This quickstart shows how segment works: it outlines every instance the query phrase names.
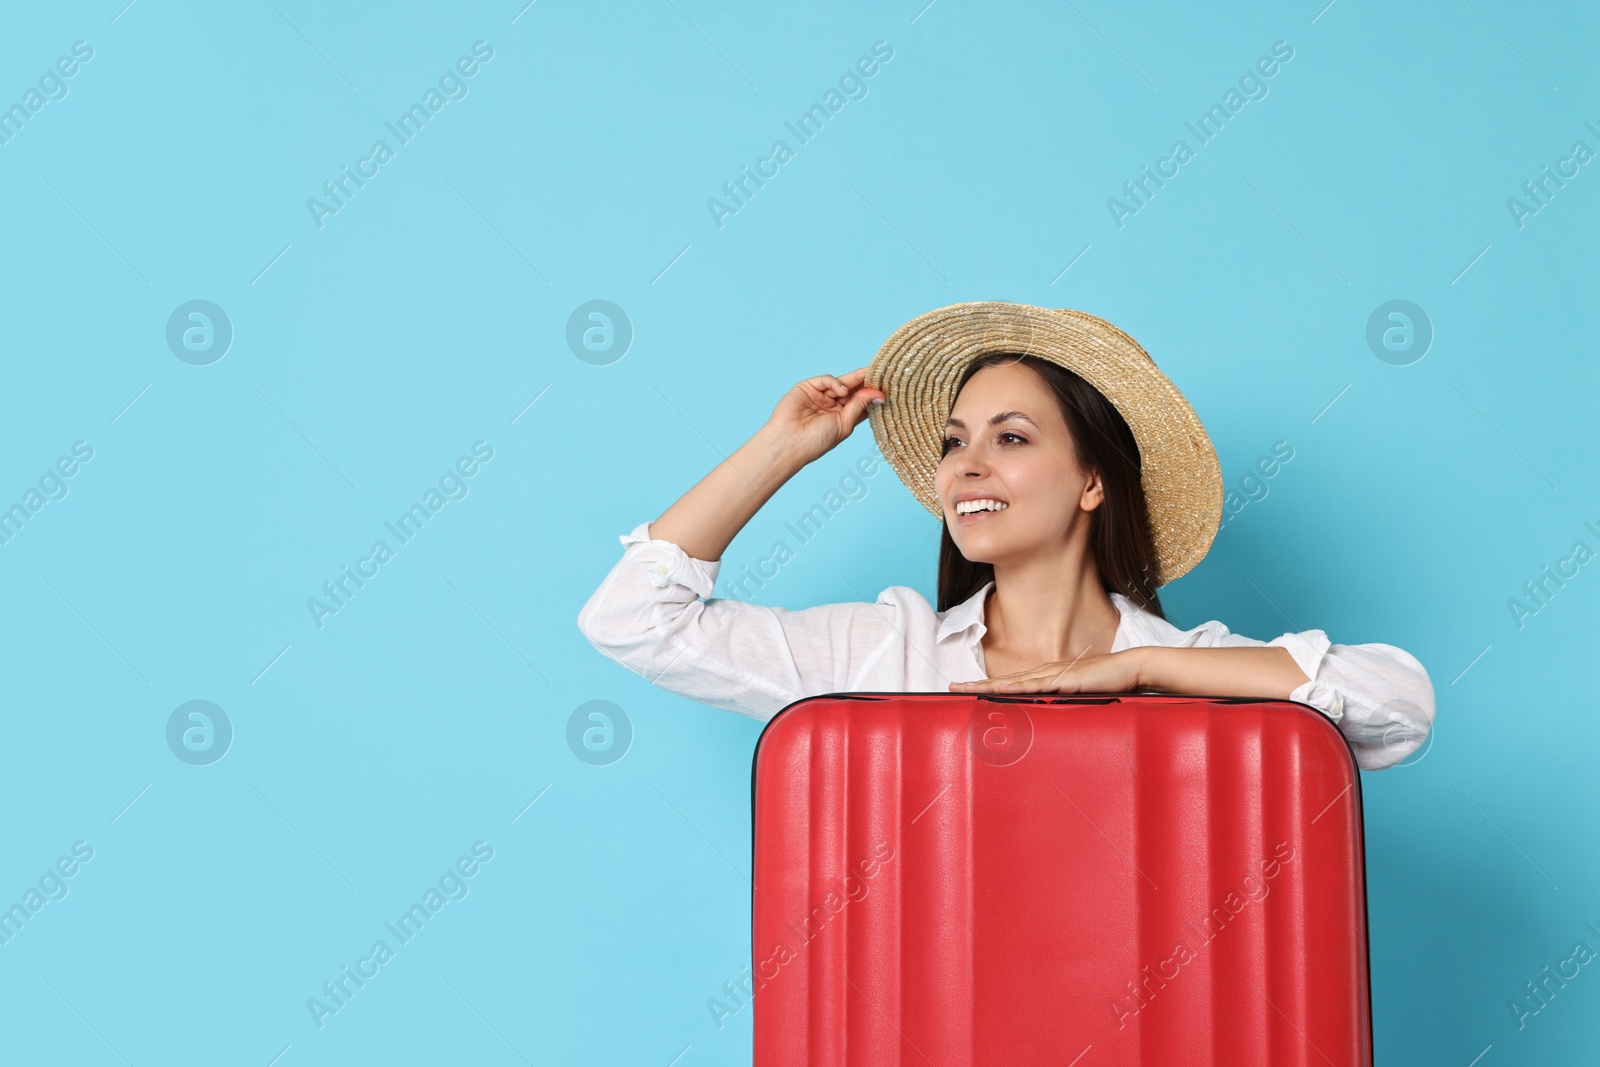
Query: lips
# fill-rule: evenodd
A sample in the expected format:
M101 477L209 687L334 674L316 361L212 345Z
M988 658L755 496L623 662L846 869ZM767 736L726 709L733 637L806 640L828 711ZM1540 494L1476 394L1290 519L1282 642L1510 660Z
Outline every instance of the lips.
M963 526L969 525L1002 515L1009 510L1009 506L1001 510L985 510L956 515L956 524Z

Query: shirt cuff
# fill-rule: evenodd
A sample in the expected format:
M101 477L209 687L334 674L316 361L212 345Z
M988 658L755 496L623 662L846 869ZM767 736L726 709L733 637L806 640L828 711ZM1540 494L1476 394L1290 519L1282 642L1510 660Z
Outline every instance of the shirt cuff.
M721 561L704 561L693 558L674 542L650 537L649 522L642 522L628 533L619 536L619 541L637 565L644 567L648 579L655 588L663 588L670 584L679 584L691 589L698 597L707 598L712 595Z
M1323 712L1333 723L1339 723L1343 717L1343 696L1338 690L1317 676L1331 643L1325 632L1319 629L1285 634L1267 644L1285 648L1308 680L1289 694L1289 699L1312 706Z

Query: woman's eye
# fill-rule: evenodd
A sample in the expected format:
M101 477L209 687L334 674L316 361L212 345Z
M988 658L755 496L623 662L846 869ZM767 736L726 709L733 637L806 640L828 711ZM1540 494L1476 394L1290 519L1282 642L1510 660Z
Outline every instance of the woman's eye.
M943 440L943 444L941 452L941 456L945 455L954 445L959 444L959 439L947 436ZM1008 438L1012 438L1021 443L1026 443L1026 439L1015 433L1011 432L1005 432L1000 435L1001 439Z

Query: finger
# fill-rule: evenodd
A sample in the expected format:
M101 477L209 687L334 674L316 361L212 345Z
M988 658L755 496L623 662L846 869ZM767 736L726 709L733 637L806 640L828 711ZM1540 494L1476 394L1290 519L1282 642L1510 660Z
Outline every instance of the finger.
M860 388L850 398L846 405L844 413L850 424L854 425L864 418L869 405L882 396L881 391L872 389Z
M1022 677L1018 674L955 683L951 684L962 692L991 692L1008 691L1008 687L1014 686Z
M953 684L959 692L969 693L997 692L1000 683L987 679L964 682Z
M1043 680L1036 676L1025 676L994 680L990 691L1008 694L1013 694L1049 691L1047 686Z
M865 406L873 401L887 399L883 390L850 382L851 374L843 377L824 376L829 383L825 390L834 400L846 400L845 415L858 422L863 417Z
M974 687L961 691L1016 693L1074 691L1058 689L1058 679L1067 671L1055 670L1053 666L1035 668L967 683L957 683Z
M820 375L806 380L801 384L824 396L837 399L847 396L850 390L837 377L830 375Z

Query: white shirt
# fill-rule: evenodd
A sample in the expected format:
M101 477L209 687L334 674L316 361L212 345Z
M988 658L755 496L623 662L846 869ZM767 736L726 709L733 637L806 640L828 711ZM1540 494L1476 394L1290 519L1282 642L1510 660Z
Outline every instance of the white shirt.
M649 537L648 522L619 537L625 552L578 614L578 628L601 653L661 688L703 704L767 721L784 707L807 696L846 692L948 692L950 682L986 679L982 656L985 597L993 581L942 613L910 586L890 586L873 602L832 603L793 611L711 596L721 561L696 560L673 542ZM1289 699L1315 707L1333 721L1350 743L1358 768L1374 771L1399 763L1422 745L1434 719L1434 693L1426 669L1405 650L1386 644L1337 645L1321 630L1287 633L1265 642L1233 633L1217 620L1183 631L1116 592L1108 593L1121 618L1111 651L1140 647L1276 646L1286 648L1309 680L1289 694Z

